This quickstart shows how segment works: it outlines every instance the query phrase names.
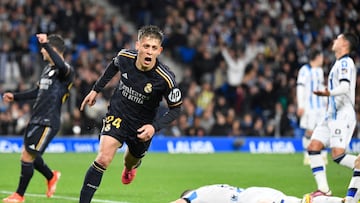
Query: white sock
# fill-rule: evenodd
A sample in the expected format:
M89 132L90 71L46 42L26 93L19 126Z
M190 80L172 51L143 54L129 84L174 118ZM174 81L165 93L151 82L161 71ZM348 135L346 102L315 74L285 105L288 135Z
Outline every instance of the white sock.
M338 197L330 196L317 196L313 198L312 203L342 203L342 198Z
M326 173L326 169L325 162L320 153L318 154L309 154L310 164L310 166L319 190L323 191L321 192L326 192L330 191L327 180Z
M360 198L360 169L354 169L353 175L349 184L347 193L346 200L350 202L358 202Z
M341 160L339 164L350 168L351 169L353 169L355 166L355 161L357 157L357 156L349 154L345 154L345 155L342 160Z

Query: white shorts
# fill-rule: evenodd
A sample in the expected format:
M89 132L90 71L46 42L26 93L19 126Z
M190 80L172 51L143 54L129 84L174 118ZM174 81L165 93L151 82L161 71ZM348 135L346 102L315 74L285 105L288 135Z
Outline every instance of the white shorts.
M321 141L325 147L335 148L333 147L346 149L350 142L356 125L356 121L354 113L350 113L338 112L336 120L330 118L323 121L318 125L316 127L311 137L313 139Z
M325 115L325 110L308 110L300 119L300 127L307 130L314 130L316 126L317 125L324 119Z

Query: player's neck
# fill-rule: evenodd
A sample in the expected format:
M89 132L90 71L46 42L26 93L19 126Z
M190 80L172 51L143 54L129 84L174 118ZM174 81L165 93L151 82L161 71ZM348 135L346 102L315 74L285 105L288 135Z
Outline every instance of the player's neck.
M336 52L335 51L335 56L337 60L341 58L346 55L349 55L349 52L346 50L340 50Z

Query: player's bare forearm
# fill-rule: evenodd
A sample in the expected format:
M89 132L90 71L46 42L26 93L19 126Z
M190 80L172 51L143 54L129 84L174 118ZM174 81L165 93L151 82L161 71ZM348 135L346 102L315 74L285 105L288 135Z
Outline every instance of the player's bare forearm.
M328 89L326 87L325 90L321 91L313 91L314 94L320 96L330 96L330 93Z

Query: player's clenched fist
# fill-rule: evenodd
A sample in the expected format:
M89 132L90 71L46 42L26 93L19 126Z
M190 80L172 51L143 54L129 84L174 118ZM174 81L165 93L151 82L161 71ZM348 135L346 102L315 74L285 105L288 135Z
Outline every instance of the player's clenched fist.
M7 92L8 93L4 93L3 96L3 101L6 102L10 102L14 101L14 97L13 93Z

